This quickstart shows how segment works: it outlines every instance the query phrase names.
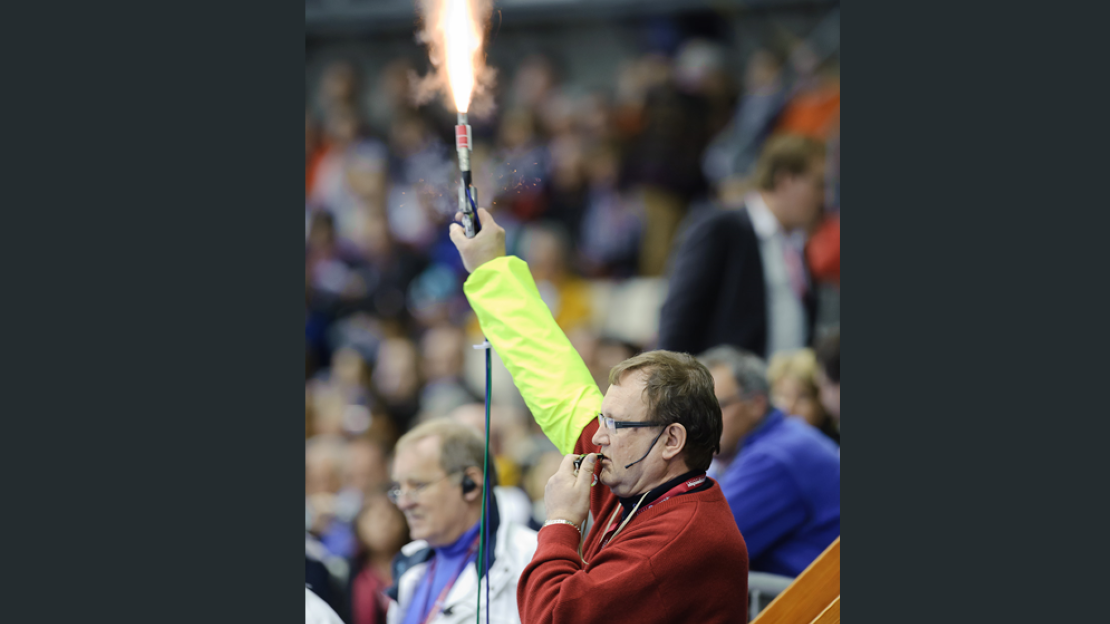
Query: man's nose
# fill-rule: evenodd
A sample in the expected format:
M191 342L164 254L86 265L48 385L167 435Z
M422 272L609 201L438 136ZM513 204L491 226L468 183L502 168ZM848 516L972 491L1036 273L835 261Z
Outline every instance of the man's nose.
M604 426L600 426L590 440L594 445L601 446L607 445L609 437L609 434L607 430Z

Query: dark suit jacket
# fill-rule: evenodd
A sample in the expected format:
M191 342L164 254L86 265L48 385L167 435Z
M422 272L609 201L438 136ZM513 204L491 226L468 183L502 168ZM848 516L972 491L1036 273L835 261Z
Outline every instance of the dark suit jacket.
M693 224L674 253L667 297L661 309L659 329L659 348L696 355L714 346L727 343L767 358L767 302L759 243L746 208L718 211ZM812 341L817 298L808 290L803 300L807 318L807 344Z

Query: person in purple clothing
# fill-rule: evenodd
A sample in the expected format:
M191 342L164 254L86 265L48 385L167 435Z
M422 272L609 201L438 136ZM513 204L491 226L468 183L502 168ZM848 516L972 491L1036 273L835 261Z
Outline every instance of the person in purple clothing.
M703 353L699 359L711 372L722 413L723 426L719 452L708 473L719 482L747 545L751 570L796 577L840 535L840 468L838 447L814 427L797 418L789 418L770 405L766 365L757 355L730 346L718 346Z
M479 533L481 527L484 450L482 436L471 426L446 418L427 421L406 433L397 441L391 474L395 484L388 494L406 518L413 541L402 548L391 564L394 585L384 592L391 600L386 619L388 624L462 624L489 617L491 624L519 624L520 617L516 599L518 579L532 557L537 545L536 531L507 520L503 523L497 503L489 508L487 553L492 552L480 578L478 573ZM476 612L479 592L482 596L480 613ZM496 472L492 469L491 484L496 484Z

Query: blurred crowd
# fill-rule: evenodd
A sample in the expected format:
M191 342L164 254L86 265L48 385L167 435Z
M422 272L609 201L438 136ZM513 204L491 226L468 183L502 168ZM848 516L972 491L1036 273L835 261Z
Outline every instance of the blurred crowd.
M398 437L418 423L447 415L485 431L484 372L472 346L483 340L461 289L467 275L447 232L457 206L457 166L451 139L455 113L436 103L414 107L408 82L418 69L407 59L396 59L368 82L365 69L346 59L328 63L306 106L305 289L306 311L306 580L348 623L380 622L386 603L380 592L392 582L390 561L409 539L405 518L388 499L391 451ZM605 90L583 89L550 56L536 55L502 68L497 110L484 119L471 115L475 144L472 163L479 200L506 229L508 253L526 259L544 299L605 391L609 367L655 345L650 338L637 345L598 330L591 283L663 277L680 233L701 215L735 207L752 188L751 177L762 146L774 134L798 134L821 140L827 151L825 211L809 227L804 259L814 282L834 292L839 288L839 72L836 55L820 56L803 41L763 46L749 55L738 73L724 46L693 38L668 54L652 52L628 59ZM535 528L543 524L543 487L562 459L519 402L493 402L490 444L500 481L496 494L503 514ZM801 418L839 443L839 398L822 397L828 383L815 350L767 353L772 402L785 413Z

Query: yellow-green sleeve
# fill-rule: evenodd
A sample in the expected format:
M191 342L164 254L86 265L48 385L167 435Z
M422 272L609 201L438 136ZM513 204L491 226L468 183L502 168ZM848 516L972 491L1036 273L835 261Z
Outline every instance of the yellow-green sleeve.
M483 332L505 364L532 414L546 435L563 454L571 453L585 426L597 417L603 398L587 367L557 324L541 298L526 263L512 255L486 262L470 275L464 285L464 291L477 316Z

